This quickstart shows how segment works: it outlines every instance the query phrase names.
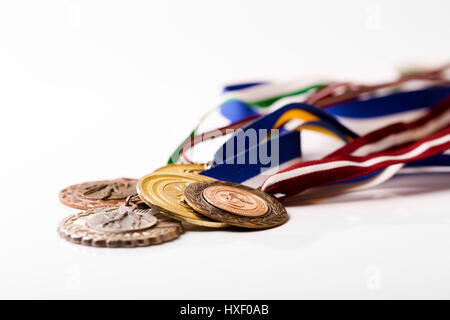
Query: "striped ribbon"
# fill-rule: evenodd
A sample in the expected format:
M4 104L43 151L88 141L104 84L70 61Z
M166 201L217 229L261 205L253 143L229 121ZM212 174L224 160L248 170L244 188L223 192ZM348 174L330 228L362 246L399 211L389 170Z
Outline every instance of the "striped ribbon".
M242 165L216 164L201 174L222 180L236 182L256 187L280 197L285 197L297 194L312 196L322 196L328 192L343 192L369 188L386 181L401 170L405 165L422 166L450 165L449 143L450 97L430 109L433 104L450 93L448 72L450 65L432 70L416 72L401 76L394 81L373 85L331 82L309 86L295 82L281 84L259 83L244 84L227 87L219 107L204 117L199 125L172 155L171 162L192 163L186 152L195 146L232 130L242 130L264 128L281 129L280 141L284 146L280 155L280 165L269 169L262 174L260 165ZM346 143L343 147L320 160L301 162L301 150L299 130L313 130L337 137ZM361 136L348 128L353 128L352 122L359 125L359 119L381 119L386 126ZM218 111L231 122L209 132L202 127L210 115ZM234 158L271 143L270 135L266 140L258 140L256 145L246 145L246 149L240 154L233 154ZM391 123L403 118L404 112L414 112L416 120L408 123L403 122ZM349 126L341 124L341 119L353 119ZM295 127L291 125L293 120L301 120ZM225 150L219 150L214 157L218 159L219 153Z
M410 123L395 123L360 137L333 153L320 160L299 163L270 176L260 187L264 191L279 195L284 197L300 193L310 188L327 185L370 174L384 168L393 167L397 170L403 164L428 158L442 153L450 149L450 98L446 98L434 107L424 116Z

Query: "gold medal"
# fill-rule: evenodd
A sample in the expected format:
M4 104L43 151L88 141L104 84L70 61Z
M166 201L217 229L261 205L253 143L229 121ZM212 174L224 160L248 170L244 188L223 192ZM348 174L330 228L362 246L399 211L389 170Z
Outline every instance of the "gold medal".
M159 210L164 214L172 218L182 221L201 226L215 228L220 228L227 227L228 224L212 220L195 212L190 206L185 203L183 193L183 189L188 185L196 182L207 181L216 181L216 180L202 175L194 174L161 172L159 173L153 173L143 177L138 181L137 190L140 198L151 207Z
M209 168L209 164L198 164L194 163L192 164L169 164L154 171L155 173L158 172L165 172L180 173L184 173L199 174L203 171Z
M276 227L284 223L289 219L285 208L278 200L262 191L239 184L219 181L215 181L205 181L189 184L183 191L185 201L195 210L206 217L232 225L242 227L260 229Z

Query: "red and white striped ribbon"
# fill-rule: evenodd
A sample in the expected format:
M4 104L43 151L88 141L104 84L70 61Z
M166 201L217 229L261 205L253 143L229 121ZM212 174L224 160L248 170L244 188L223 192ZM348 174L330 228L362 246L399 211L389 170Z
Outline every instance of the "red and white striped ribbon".
M362 136L333 153L320 160L312 161L296 164L267 178L260 188L264 191L287 196L297 194L307 189L339 182L367 175L382 169L397 168L391 171L390 177L401 168L401 164L424 159L444 152L450 148L450 98L446 98L434 107L424 116L410 123L396 123Z

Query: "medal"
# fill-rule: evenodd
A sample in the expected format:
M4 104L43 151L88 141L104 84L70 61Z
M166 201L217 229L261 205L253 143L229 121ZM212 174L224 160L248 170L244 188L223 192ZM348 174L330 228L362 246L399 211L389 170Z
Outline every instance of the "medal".
M194 182L209 181L215 180L201 175L182 173L173 173L163 172L161 173L152 173L140 179L137 185L137 191L140 198L151 207L172 218L178 220L205 227L216 228L221 228L229 226L226 223L215 221L203 216L192 209L184 200L183 189L188 185Z
M59 198L62 203L70 207L78 209L86 209L102 207L119 206L124 203L127 197L134 195L136 192L136 186L137 180L126 178L120 178L118 179L87 182L70 186L62 190L59 195Z
M97 247L136 247L153 245L172 240L178 237L182 232L181 224L178 222L160 215L153 215L154 211L147 207L141 207L135 204L125 204L118 207L109 207L95 208L66 217L60 224L58 231L61 237L74 243Z
M183 192L186 202L194 209L201 214L212 219L226 223L235 226L249 228L261 229L275 227L284 223L289 219L285 208L280 202L265 192L238 184L219 181L204 181L190 184L184 188Z

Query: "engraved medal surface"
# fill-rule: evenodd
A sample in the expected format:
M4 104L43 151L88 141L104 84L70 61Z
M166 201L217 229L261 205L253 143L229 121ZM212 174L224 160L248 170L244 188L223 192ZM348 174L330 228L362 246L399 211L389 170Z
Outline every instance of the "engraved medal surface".
M124 232L139 231L150 228L157 223L157 219L152 214L147 213L148 209L140 210L136 208L132 208L124 205L118 208L105 208L96 212L89 217L86 222L88 227L95 230L105 232Z
M215 228L220 228L229 226L222 222L214 221L197 213L188 205L184 202L183 190L186 186L192 183L202 181L216 181L213 179L205 176L194 174L161 172L150 174L140 179L137 186L137 190L140 198L151 207L157 209L169 217L182 221L201 226Z
M70 186L62 190L59 195L59 198L62 203L68 206L79 209L86 209L102 207L119 206L125 202L126 198L136 193L136 187L137 179L121 178L118 179L87 182Z
M66 217L60 224L58 231L61 237L69 241L80 244L97 247L130 247L147 246L164 242L177 238L182 232L182 227L179 222L165 217L159 214L153 215L154 211L147 207L138 206L134 205L124 205L117 207L95 208Z
M204 181L190 184L182 191L186 202L195 210L206 217L232 225L242 227L260 229L276 227L284 223L289 219L285 208L278 200L262 191L238 184L229 182L215 181Z
M94 182L85 184L79 187L76 193L81 197L91 200L100 200L104 201L117 200L121 200L125 199L136 192L136 181L134 180L131 181L127 179L119 179L110 181L102 182Z

